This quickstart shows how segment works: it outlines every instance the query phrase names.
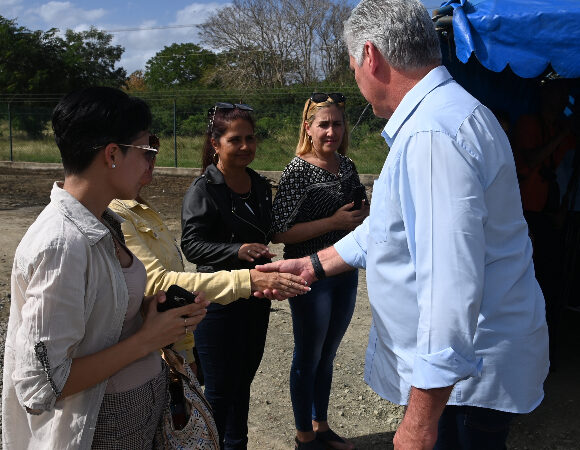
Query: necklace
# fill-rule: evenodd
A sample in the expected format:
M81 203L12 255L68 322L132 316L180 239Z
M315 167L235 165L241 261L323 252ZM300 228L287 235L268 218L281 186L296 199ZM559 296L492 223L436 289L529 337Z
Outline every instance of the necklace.
M240 199L244 200L248 200L250 198L252 191L250 190L249 192L243 195L241 194L236 194L238 195Z

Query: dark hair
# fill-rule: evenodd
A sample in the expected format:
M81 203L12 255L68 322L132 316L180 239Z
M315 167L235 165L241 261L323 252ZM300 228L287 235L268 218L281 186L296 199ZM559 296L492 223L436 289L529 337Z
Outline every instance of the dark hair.
M103 147L112 142L121 143L131 143L140 132L150 129L152 118L149 106L141 99L130 96L118 89L106 87L90 87L71 92L63 97L55 108L52 115L52 126L54 131L56 143L60 151L65 174L77 174L82 172L91 164L98 152L99 147ZM127 150L121 147L122 152Z
M250 111L242 110L237 108L229 109L216 109L214 114L212 108L208 114L208 128L206 132L206 136L202 150L202 171L205 171L206 168L214 162L214 156L216 153L211 143L212 138L217 142L227 130L231 122L240 119L244 120L251 124L253 130L255 131L255 121ZM211 122L213 116L213 123Z

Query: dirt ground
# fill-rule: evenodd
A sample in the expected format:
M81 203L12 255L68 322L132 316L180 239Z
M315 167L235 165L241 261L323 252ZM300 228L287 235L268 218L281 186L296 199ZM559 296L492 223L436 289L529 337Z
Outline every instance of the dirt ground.
M335 368L329 413L330 424L337 432L350 438L359 450L392 448L392 437L403 413L402 408L378 397L363 381L364 357L371 318L363 270L360 279L357 304L353 318L335 361ZM531 414L516 418L508 442L509 449L580 449L580 375L580 313L570 311L565 318L563 357L558 370L550 374L545 384L546 397L543 403ZM267 343L263 360L252 387L249 432L249 449L293 449L294 426L290 401L288 376L293 346L290 313L287 301L273 304ZM62 172L57 170L46 171L19 169L0 165L0 328L3 343L10 298L10 273L15 249L25 231L49 200L49 195L53 180L62 179ZM178 235L181 199L192 177L157 175L145 194L158 209L170 228ZM281 247L273 246L280 255Z

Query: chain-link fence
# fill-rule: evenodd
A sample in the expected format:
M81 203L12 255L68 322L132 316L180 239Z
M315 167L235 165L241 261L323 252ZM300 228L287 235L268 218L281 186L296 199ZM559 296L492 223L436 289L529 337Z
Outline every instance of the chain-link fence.
M179 167L199 167L201 163L201 150L207 127L208 111L216 101L241 102L252 105L256 122L256 130L259 146L253 167L264 170L281 170L294 154L305 99L314 91L343 92L347 98L347 115L351 127L356 124L367 103L355 86L347 88L330 88L282 90L259 90L250 92L209 90L201 91L159 92L138 93L151 107L153 118L152 131L160 136L162 145L158 160L158 166ZM52 111L62 95L4 96L0 99L0 160L15 161L60 162L60 156L53 137L50 120ZM379 132L385 121L376 119L368 107L351 140L351 152L361 148L369 149L368 139L380 141ZM367 173L378 173L377 169L365 169ZM370 161L366 155L361 161L365 164ZM384 162L384 151L377 162ZM384 148L384 140L380 145Z

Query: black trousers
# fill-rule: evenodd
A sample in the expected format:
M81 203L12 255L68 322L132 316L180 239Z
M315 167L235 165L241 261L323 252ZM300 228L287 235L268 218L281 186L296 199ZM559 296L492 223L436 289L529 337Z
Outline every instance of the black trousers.
M207 314L195 331L196 348L199 356L205 382L205 395L212 408L222 449L246 449L248 440L247 435L248 429L247 425L250 396L250 387L263 355L270 313L270 300L251 297L250 299L240 299L228 305L210 304Z

